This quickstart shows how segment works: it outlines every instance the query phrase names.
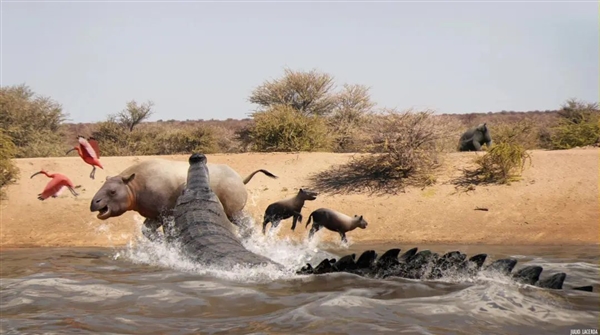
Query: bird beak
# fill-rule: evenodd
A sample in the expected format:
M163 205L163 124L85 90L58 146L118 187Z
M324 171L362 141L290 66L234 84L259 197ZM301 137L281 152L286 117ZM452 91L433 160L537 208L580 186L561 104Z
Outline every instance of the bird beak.
M39 171L37 172L32 175L31 175L30 179L39 174L41 174L41 172Z
M72 151L77 150L74 148L71 149L66 152L66 155L70 153Z

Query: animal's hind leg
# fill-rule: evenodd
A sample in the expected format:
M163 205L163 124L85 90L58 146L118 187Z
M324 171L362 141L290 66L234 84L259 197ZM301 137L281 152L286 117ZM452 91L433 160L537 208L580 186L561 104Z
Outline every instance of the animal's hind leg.
M263 236L266 232L266 225L270 222L270 218L266 216L265 217L263 221L262 228L262 230Z
M316 232L318 232L320 228L320 226L313 223L313 224L309 232L308 239L311 240Z
M277 219L271 222L271 229L277 228L281 221L282 220Z
M90 178L93 179L95 179L95 174L96 168L94 165L93 168L90 174Z

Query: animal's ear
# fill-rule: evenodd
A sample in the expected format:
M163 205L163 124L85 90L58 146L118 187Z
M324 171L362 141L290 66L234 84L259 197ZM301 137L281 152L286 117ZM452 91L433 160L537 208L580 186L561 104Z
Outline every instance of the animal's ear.
M363 216L361 215L359 218L359 220L363 220Z
M359 216L355 214L354 217L358 217Z
M303 188L301 188L300 187L299 192L304 192Z
M132 173L130 176L126 177L122 177L123 182L126 184L127 184L133 180L135 176L135 173Z
M108 174L105 179L106 182L109 178Z

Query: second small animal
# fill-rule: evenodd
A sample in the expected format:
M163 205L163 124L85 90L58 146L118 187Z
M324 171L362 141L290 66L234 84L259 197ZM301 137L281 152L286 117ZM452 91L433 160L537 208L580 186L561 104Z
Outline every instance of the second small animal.
M323 227L331 231L338 232L340 235L342 242L347 243L346 233L357 228L365 229L369 223L363 219L363 215L351 217L343 213L327 208L320 208L310 213L306 226L307 228L313 219L313 224L308 237L310 241L315 233Z

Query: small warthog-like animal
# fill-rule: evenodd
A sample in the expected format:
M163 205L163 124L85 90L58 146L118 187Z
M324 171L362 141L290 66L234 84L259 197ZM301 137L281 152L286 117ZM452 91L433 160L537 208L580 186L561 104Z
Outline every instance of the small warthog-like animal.
M264 214L264 218L262 226L262 231L264 235L266 232L266 225L271 221L271 229L275 228L279 225L280 221L293 217L293 221L291 229L294 230L298 221L301 223L302 219L301 211L306 200L312 201L316 199L318 193L300 188L298 192L295 196L278 201L269 205L266 209Z
M319 208L311 213L307 221L306 228L310 224L312 218L313 223L308 236L309 240L312 239L313 235L323 227L331 231L338 232L340 235L342 242L347 243L346 233L357 228L365 229L369 223L361 216L355 215L351 217L343 213L327 208Z
M491 134L485 122L475 127L471 128L462 134L459 141L459 151L480 151L483 144L486 144L488 148L492 145L492 139Z

